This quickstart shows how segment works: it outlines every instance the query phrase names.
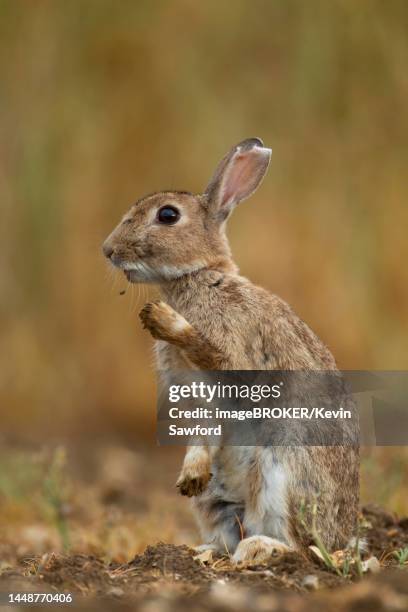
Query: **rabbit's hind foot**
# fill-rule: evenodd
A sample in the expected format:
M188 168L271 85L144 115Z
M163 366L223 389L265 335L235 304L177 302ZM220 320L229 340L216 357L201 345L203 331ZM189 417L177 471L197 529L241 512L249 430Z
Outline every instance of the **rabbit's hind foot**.
M235 564L260 564L264 563L274 556L279 556L285 553L294 550L283 542L267 536L261 535L255 535L243 539L239 543L232 558Z

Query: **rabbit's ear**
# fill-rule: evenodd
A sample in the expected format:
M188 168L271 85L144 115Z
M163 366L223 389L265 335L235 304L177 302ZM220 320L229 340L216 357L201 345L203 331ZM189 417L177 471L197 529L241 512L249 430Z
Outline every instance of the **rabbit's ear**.
M271 158L272 150L263 146L263 142L258 138L252 138L243 141L234 147L220 162L205 192L210 205L215 208L221 219L225 219L236 204L250 196L260 184L266 172Z

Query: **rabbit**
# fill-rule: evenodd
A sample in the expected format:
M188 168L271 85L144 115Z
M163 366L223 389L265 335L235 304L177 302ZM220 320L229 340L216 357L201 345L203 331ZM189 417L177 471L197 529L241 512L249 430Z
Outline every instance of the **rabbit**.
M226 221L237 204L246 199L258 188L268 169L272 152L259 138L249 138L232 147L218 165L204 193L196 195L186 191L162 191L145 196L133 205L103 244L103 252L113 265L121 269L130 283L153 283L159 286L162 300L145 304L139 315L142 323L156 341L157 370L161 373L180 370L336 370L335 360L326 346L282 299L253 284L241 275L232 257L226 234ZM200 548L230 553L236 563L266 560L272 553L306 549L312 542L306 519L301 517L300 509L306 507L309 521L313 504L315 526L328 551L344 547L356 531L359 497L359 446L246 446L209 445L203 444L188 446L177 485L181 494L191 497L204 542Z

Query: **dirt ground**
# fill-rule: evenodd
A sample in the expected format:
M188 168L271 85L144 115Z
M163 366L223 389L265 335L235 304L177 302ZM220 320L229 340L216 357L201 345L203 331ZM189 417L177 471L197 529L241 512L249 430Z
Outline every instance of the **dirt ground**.
M156 450L153 459L119 447L102 447L102 456L96 452L88 465L79 453L60 449L34 454L9 453L1 458L0 483L0 593L14 592L73 593L75 606L99 609L140 609L146 612L185 610L221 611L234 610L408 610L408 559L397 557L397 551L408 551L408 518L401 518L374 505L366 506L361 515L362 534L367 543L360 570L355 563L329 568L315 553L309 560L295 553L272 557L266 564L234 568L228 556L198 555L192 547L200 542L186 499L178 496L168 481L170 474L176 476L180 457ZM368 569L363 562L371 558Z
M376 555L382 566L378 573L360 579L354 572L345 578L326 568L319 560L306 560L294 553L275 557L263 565L239 568L233 567L227 556L207 560L197 559L197 553L189 547L162 543L148 546L143 554L137 555L128 563L107 562L93 555L77 554L69 555L50 553L30 558L21 558L15 566L3 570L0 579L0 591L55 592L73 592L76 604L111 608L116 606L126 609L139 609L147 611L198 610L208 611L249 610L345 610L408 610L408 572L391 553L408 545L408 519L399 519L374 506L363 511L369 550L365 556Z

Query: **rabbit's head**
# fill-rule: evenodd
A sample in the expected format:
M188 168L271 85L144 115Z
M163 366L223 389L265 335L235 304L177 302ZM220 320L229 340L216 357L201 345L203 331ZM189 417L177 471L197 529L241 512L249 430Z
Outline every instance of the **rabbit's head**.
M165 282L203 268L231 267L230 253L225 234L225 223L230 213L237 204L251 195L259 185L267 170L272 151L264 146L259 138L250 138L233 147L221 161L204 193L197 195L182 191L163 191L146 196L133 205L103 244L103 253L114 265L124 272L130 282Z

